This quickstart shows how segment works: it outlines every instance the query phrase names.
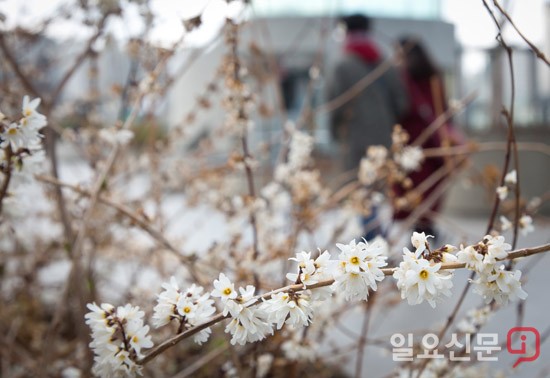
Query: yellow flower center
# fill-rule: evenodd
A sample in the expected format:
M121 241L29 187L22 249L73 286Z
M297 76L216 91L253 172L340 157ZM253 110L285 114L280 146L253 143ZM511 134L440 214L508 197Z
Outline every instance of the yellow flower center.
M351 263L355 265L359 264L359 258L356 256L355 256L351 258L350 261Z
M135 343L137 343L139 339L138 338L137 336L133 336L132 341Z
M17 129L15 128L11 128L9 129L8 130L8 134L13 135L17 134Z
M419 274L419 275L422 280L426 280L428 278L429 274L430 273L426 270L422 270Z
M191 308L189 307L184 307L184 310L183 308L184 313L189 313L191 312Z
M227 287L229 288L225 288L223 292L224 295L230 295L232 292L231 288Z
M24 115L27 117L31 115L32 113L32 111L30 109L26 108L24 112Z

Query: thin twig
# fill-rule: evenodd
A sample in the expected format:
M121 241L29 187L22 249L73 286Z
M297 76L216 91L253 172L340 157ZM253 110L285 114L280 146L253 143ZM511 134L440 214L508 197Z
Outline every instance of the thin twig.
M102 195L98 195L98 201L113 208L130 219L135 224L145 231L165 248L173 253L182 263L187 264L194 263L195 259L182 255L180 251L170 242L168 241L160 231L156 229L148 222L144 220L142 216L132 211L129 207L114 201ZM38 175L34 177L39 181L70 189L77 193L88 197L92 194L90 191L83 189L78 186L60 181L52 177L42 175Z
M6 162L4 169L4 178L1 185L0 190L0 215L2 214L3 202L7 194L12 175L12 171L13 167L12 160L13 152L10 144L4 150L4 154L5 154L4 158Z
M204 329L208 328L229 317L229 314L225 316L220 312L206 322L199 324L192 328L165 341L149 351L144 357L135 362L139 364L144 365L166 350L174 346L183 340L192 336ZM282 292L298 292L307 289L312 289L329 286L335 283L333 279L321 281L315 284L305 287L301 284L294 284L279 288L263 294L256 296L249 307L256 305L270 298L275 294ZM511 260L547 252L550 251L550 244L546 244L537 247L520 249L510 252L505 259L498 259L498 261ZM452 270L465 268L466 263L447 263L441 264L440 270ZM383 268L381 270L385 276L392 276L397 268Z
M518 34L527 44L539 59L541 59L546 65L550 66L550 62L543 52L539 49L528 39L524 35L518 28L515 24L510 16L503 8L497 0L493 0L494 4L501 13L508 21L512 26Z

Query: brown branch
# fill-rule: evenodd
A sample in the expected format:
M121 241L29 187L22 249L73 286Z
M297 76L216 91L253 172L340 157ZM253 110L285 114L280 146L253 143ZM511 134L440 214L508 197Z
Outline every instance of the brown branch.
M183 340L203 330L216 324L229 317L229 315L225 316L220 312L209 320L173 337L165 341L149 351L149 353L142 358L136 361L137 364L145 365L166 350L174 346ZM255 297L255 301L248 306L250 307L256 305L272 297L272 295L282 292L298 292L307 289L312 289L329 286L334 283L334 279L328 279L306 287L301 284L294 284L279 288ZM507 257L503 259L498 259L498 261L512 260L517 258L530 256L550 251L550 244L546 244L537 247L520 249L509 252ZM441 265L440 270L452 270L465 268L465 263L445 263ZM381 270L385 276L391 276L397 268L383 268Z
M92 46L103 33L106 21L109 16L115 12L108 12L103 15L97 26L97 31L88 40L82 53L77 57L72 65L66 72L57 85L53 90L48 103L47 107L50 108L54 106L59 96L67 83L77 70L88 57L92 51Z
M439 157L451 155L458 155L498 150L506 150L507 146L507 142L489 142L479 143L471 143L467 145L457 146L447 148L437 147L423 149L424 156L428 158L431 157ZM517 142L516 144L519 151L527 151L541 153L550 156L550 147L548 144L536 142Z
M13 152L10 144L4 149L6 165L4 169L4 178L1 185L0 190L0 214L1 216L3 205L3 201L7 194L12 175L12 160Z
M356 362L355 377L358 378L362 377L361 371L362 373L364 351L366 346L369 323L371 319L371 311L373 307L366 302L363 303L365 309L364 318L360 335L358 342L358 349L356 358ZM375 291L371 296L371 301L374 299Z
M147 222L140 215L135 213L129 207L114 201L102 195L98 195L98 201L113 208L130 219L138 226L156 240L165 248L173 253L182 263L186 264L193 263L195 259L184 256L181 253L175 246L166 239L162 233ZM70 189L78 194L89 197L93 194L90 191L83 189L78 186L63 182L52 177L42 175L38 175L34 177L39 181L57 186ZM194 273L191 269L189 273Z
M541 59L546 65L550 66L550 62L543 52L539 49L529 40L528 40L515 24L509 14L503 8L497 0L493 0L493 3L504 17L505 17L515 30L518 34L527 44L539 59Z
M29 93L35 97L41 97L41 95L28 78L28 76L22 71L20 66L15 57L10 50L6 43L4 39L4 33L0 31L0 49L4 55L7 61L13 70L16 76L19 80L23 86Z

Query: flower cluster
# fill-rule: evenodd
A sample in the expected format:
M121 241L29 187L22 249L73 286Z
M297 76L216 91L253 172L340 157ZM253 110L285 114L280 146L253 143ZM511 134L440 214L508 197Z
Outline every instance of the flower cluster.
M296 327L300 327L309 325L313 316L313 311L310 296L306 293L282 292L275 294L268 300L263 303L261 307L268 315L268 321L271 323L276 324L277 329L281 329L284 323L285 324Z
M510 189L514 189L516 187L517 183L517 174L516 170L512 170L505 175L504 181L504 185L496 187L496 192L500 200L503 201L507 198Z
M105 303L98 306L94 303L87 306L92 311L85 315L86 321L92 331L92 341L90 345L95 354L94 374L101 376L133 376L140 373L142 367L135 362L142 357L142 349L153 347L153 342L148 334L149 326L143 324L144 312L129 304L117 308Z
M379 170L383 167L386 162L388 156L388 152L385 146L370 146L367 150L366 157L362 158L360 164L358 175L358 178L361 183L365 185L370 185L374 183L377 179L379 174Z
M475 284L474 291L482 296L487 304L494 300L499 304L507 304L509 300L523 299L527 299L527 293L521 288L521 271L517 270L513 271L508 271L502 263L497 265L493 265L491 269L487 270L479 275L478 279L471 281Z
M519 229L522 235L525 236L534 231L533 220L531 216L523 214L520 218L518 223L519 225ZM500 228L502 232L509 230L513 228L513 223L505 216L503 215L499 217L500 223Z
M310 161L312 150L313 152L314 139L309 135L303 132L296 130L292 130L288 156L288 165L290 169L296 171L302 169L306 167Z
M153 325L157 328L167 325L173 320L178 321L178 333L189 329L205 320L215 313L214 301L210 299L210 293L202 294L204 290L203 288L194 284L185 291L181 291L175 278L172 276L170 282L162 285L164 291L158 295L157 304L154 308L154 314L152 319ZM194 341L200 345L207 341L211 332L210 328L206 328L195 334Z
M290 140L286 163L277 164L274 174L275 181L286 188L292 196L294 203L305 204L315 200L322 192L321 178L319 170L312 170L310 167L311 154L313 150L313 138L305 132L296 129L294 125L291 124L287 126L287 131L290 135Z
M232 334L231 345L237 344L242 345L248 342L255 342L264 339L268 334L272 334L273 331L271 326L267 321L268 314L260 307L250 307L256 300L254 299L255 287L249 284L246 288L239 288L240 296L236 291L234 285L225 274L220 273L219 278L214 281L214 289L211 293L213 297L219 297L223 303L224 307L222 312L224 316L230 315L232 319L226 327L225 332Z
M0 122L2 122L0 136L0 148L5 148L9 145L15 151L21 148L28 149L39 143L41 136L38 131L47 124L46 117L38 112L37 109L41 100L38 98L30 100L28 96L24 96L22 107L22 117L18 122L4 123L4 115L0 112Z
M512 271L506 270L505 266L498 262L508 256L508 252L511 248L510 244L506 243L503 236L495 236L487 235L482 241L474 245L466 246L462 246L457 255L459 262L465 263L467 268L478 273L478 279L471 281L475 284L474 291L482 296L487 304L494 300L499 304L506 304L510 300L515 300L516 298L525 299L528 294L521 288L521 270Z
M444 296L450 297L453 285L452 280L452 272L446 271L440 271L441 266L441 262L435 262L435 255L438 261L452 262L454 256L448 253L443 251L432 256L429 252L429 247L427 241L428 236L423 233L416 233L415 231L411 239L412 244L416 248L415 252L411 252L408 248L404 248L403 262L394 271L393 276L397 281L397 286L401 293L403 299L407 298L408 303L411 305L421 304L425 299L434 309L437 302Z
M386 245L379 239L371 243L353 240L347 244L335 244L340 252L337 259L332 260L329 251L320 252L314 259L311 252L303 251L288 259L297 263L297 271L287 274L287 278L293 282L292 286L255 296L256 288L250 285L236 289L234 283L222 272L213 283L214 290L203 294L204 289L194 284L185 291L181 290L174 277L162 285L163 291L159 294L152 319L155 328L162 327L175 320L178 324L178 333L197 327L201 330L195 334L195 341L200 344L208 340L210 329L206 327L215 311L214 302L210 297L219 298L223 307L220 314L230 319L224 331L231 334L231 345L260 341L285 326L287 335L292 334L299 337L287 340L282 344L283 352L299 350L306 360L314 359L314 352L297 330L310 325L318 302L328 299L335 292L342 295L347 300L367 300L370 290L376 291L379 283L391 271L397 282L397 287L401 292L401 297L412 306L427 301L433 308L442 298L451 296L453 271L442 269L443 264L459 261L468 268L479 273L478 279L474 281L475 291L481 294L487 303L494 300L499 304L518 298L525 299L527 294L520 288L521 271L508 271L499 261L507 257L510 247L501 236L487 236L478 244L461 248L457 256L450 253L457 249L449 244L432 251L428 241L431 236L414 232L410 239L415 251L404 248L403 260L396 269L383 269L387 264ZM130 305L116 308L107 304L100 305L90 304L86 320L92 329L93 340L90 345L96 353L96 372L102 376L110 372L121 372L127 374L140 373L140 368L136 364L143 348L150 348L153 344L147 335L149 327L143 325L143 312ZM485 308L468 314L468 318L459 324L459 330L469 332L485 323L490 312Z
M411 172L420 169L421 164L424 159L424 155L421 147L415 146L406 146L400 153L395 156L396 161L402 169L406 172Z
M458 261L465 264L468 269L481 273L492 269L493 265L500 259L504 259L508 254L508 252L511 248L510 244L506 243L503 236L494 237L487 235L482 242L475 245L465 246L467 247L461 246L461 250L457 254Z
M384 249L382 242L378 240L370 244L366 241L357 243L353 239L349 244L345 245L341 244L335 244L341 251L334 276L335 281L333 286L336 291L342 292L347 300L367 300L370 289L377 291L377 281L382 281L385 277L380 268L387 265L386 258L388 257L383 255Z
M314 260L311 257L311 252L301 251L303 252L298 253L295 258L290 258L289 260L298 262L298 273L289 273L285 276L291 281L303 284L306 289L308 285L312 285L324 280L333 279L333 271L334 261L330 259L330 255L327 250L322 253ZM314 300L324 300L332 294L331 288L319 288L314 291Z

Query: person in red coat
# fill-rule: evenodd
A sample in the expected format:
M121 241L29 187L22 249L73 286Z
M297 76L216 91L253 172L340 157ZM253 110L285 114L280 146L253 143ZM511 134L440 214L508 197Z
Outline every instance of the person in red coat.
M441 73L430 58L426 50L420 42L414 38L407 37L399 40L400 49L403 55L403 75L409 99L409 110L400 118L400 123L403 128L410 136L409 143L413 143L436 118L446 110L446 102ZM408 174L410 188L405 188L400 184L394 186L394 193L397 198L405 196L407 192L416 188L424 181L445 165L444 158L426 158L419 169ZM407 196L406 206L396 209L394 213L394 219L406 219L418 205L431 196L441 182L440 178L424 192L416 196ZM437 236L433 221L433 215L439 212L443 197L439 197L417 221L414 227L415 231ZM440 147L445 145L446 133L451 126L446 124L434 133L422 144L422 148Z

